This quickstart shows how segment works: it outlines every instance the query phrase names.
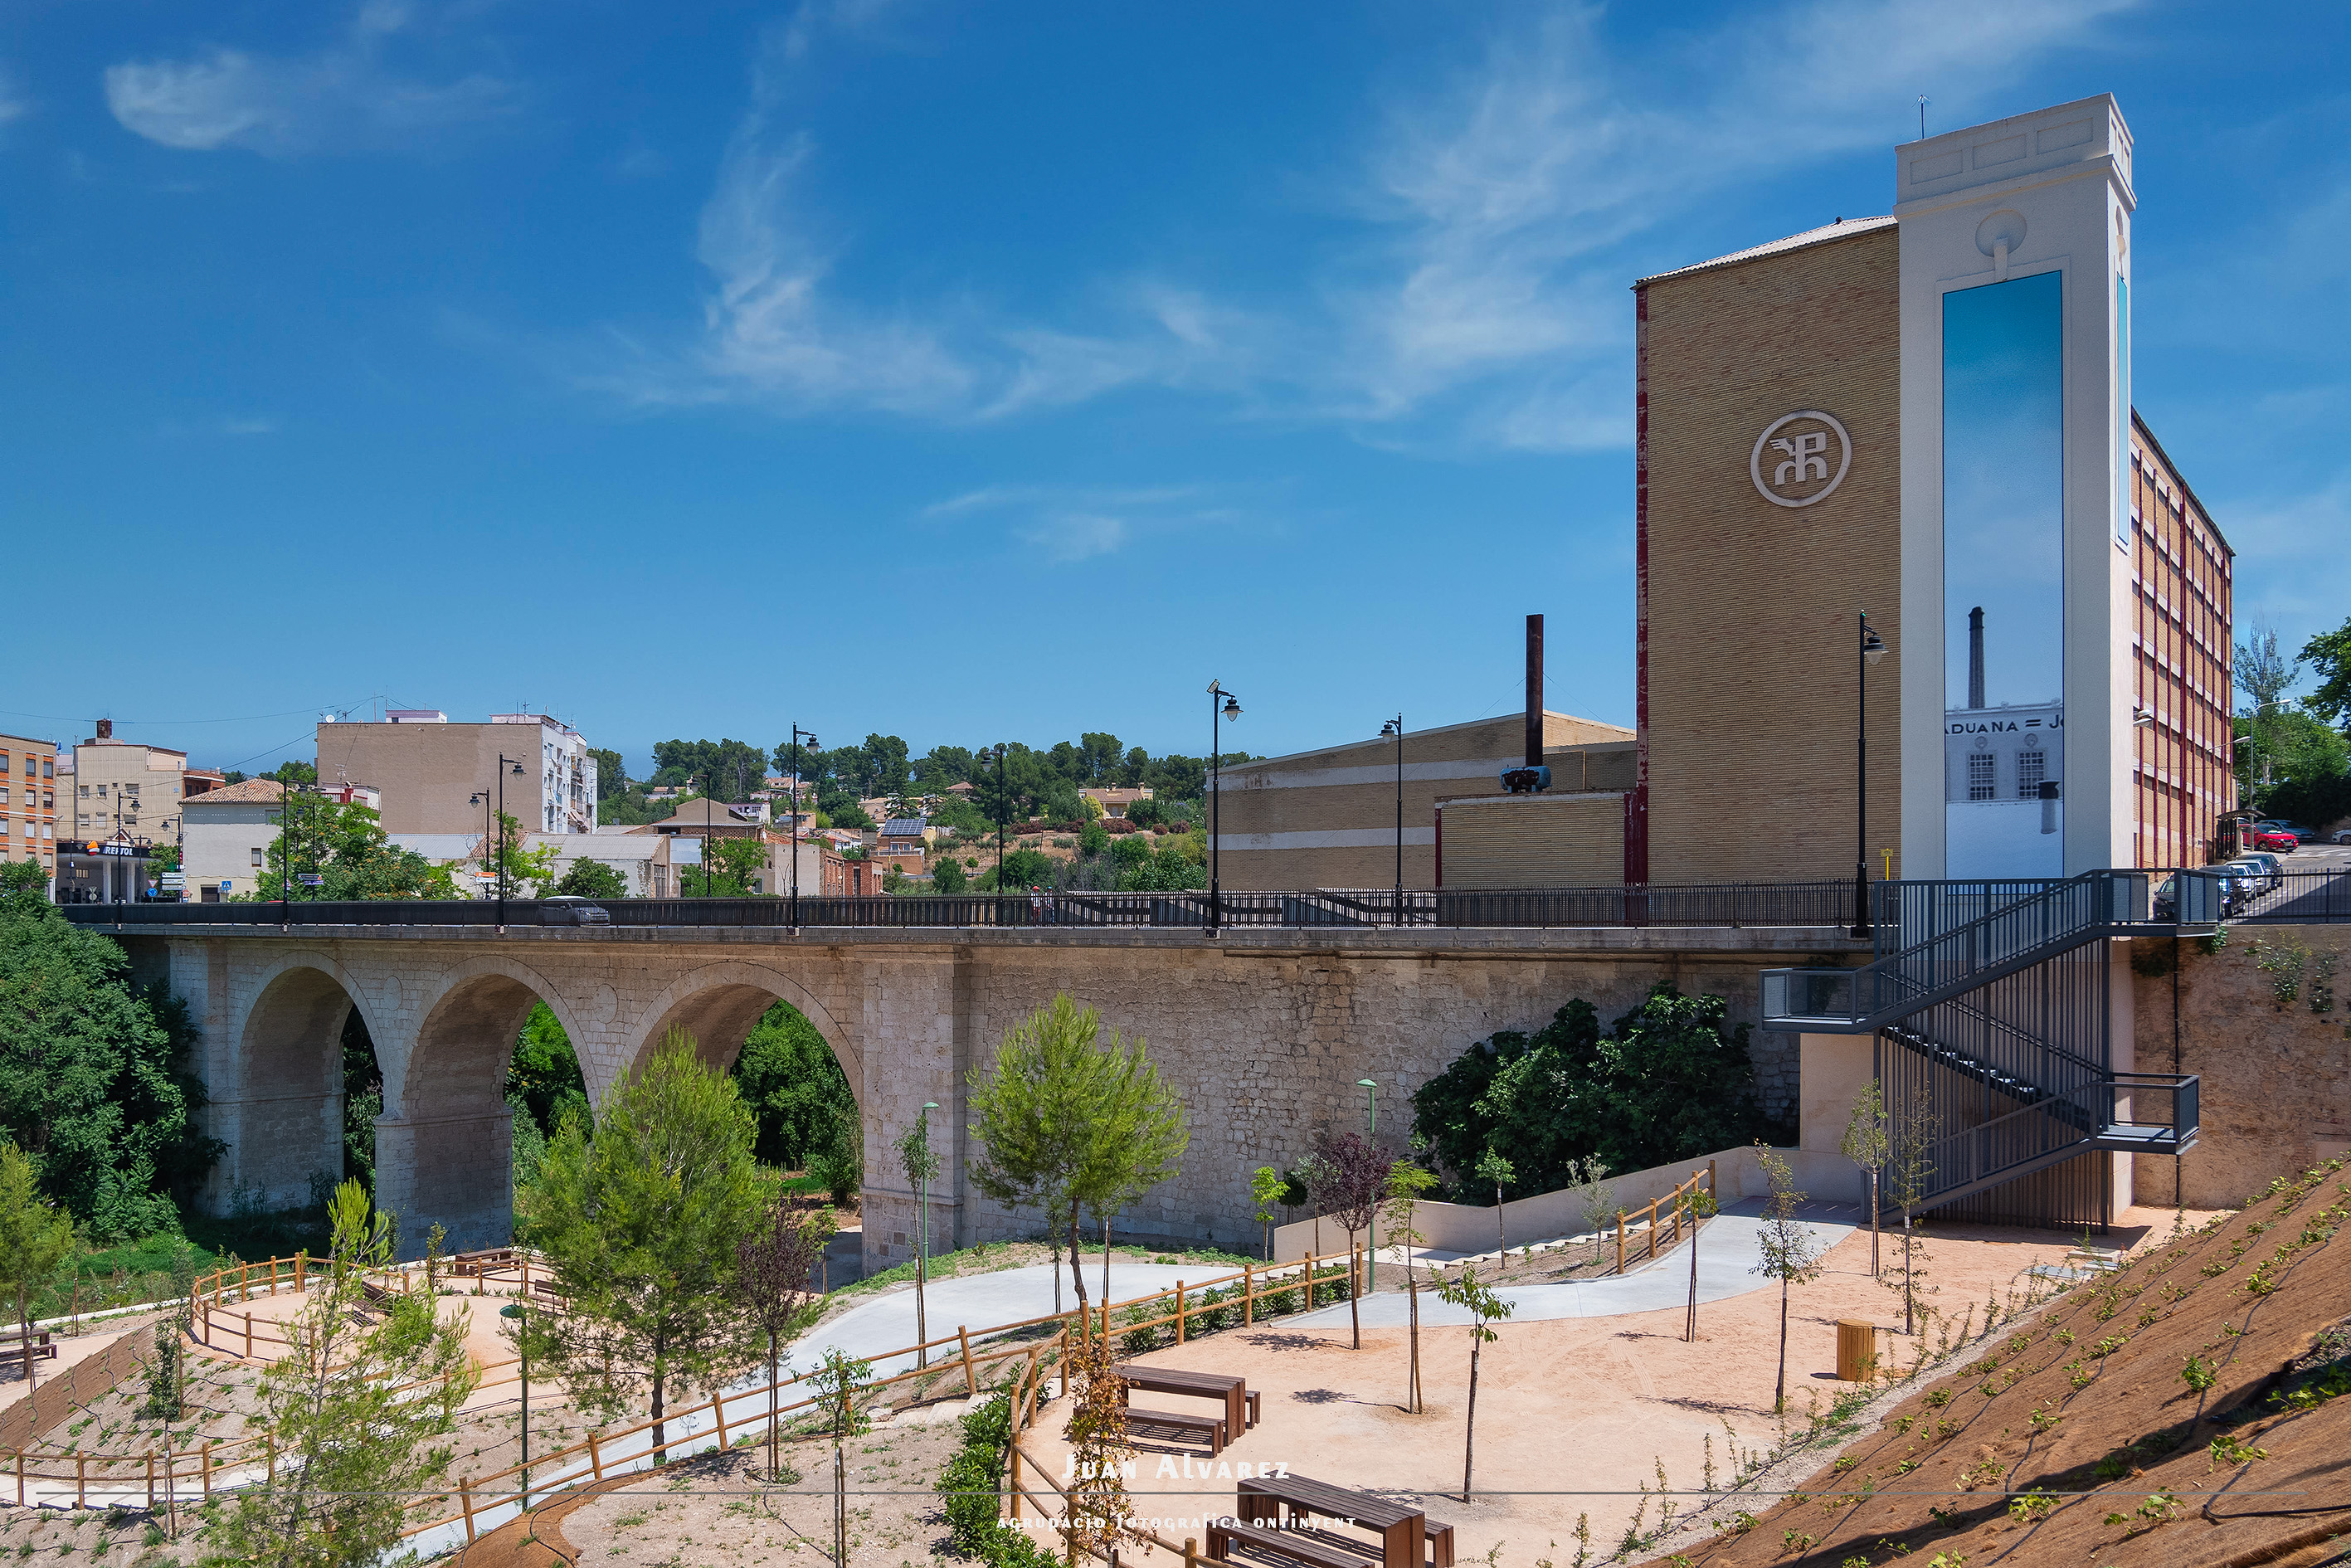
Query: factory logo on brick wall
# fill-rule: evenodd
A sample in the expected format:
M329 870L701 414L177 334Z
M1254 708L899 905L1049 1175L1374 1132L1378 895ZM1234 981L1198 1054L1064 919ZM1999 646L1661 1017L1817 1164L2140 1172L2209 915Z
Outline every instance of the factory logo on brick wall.
M1803 507L1823 499L1839 486L1849 470L1853 455L1850 436L1842 423L1827 413L1809 410L1788 413L1766 427L1756 442L1750 456L1750 473L1757 491L1767 500L1781 507Z

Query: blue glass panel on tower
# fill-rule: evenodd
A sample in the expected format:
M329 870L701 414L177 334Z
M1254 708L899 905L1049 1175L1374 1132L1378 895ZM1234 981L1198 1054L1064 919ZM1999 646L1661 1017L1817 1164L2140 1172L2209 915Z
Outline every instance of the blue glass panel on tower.
M1954 878L2057 876L2063 873L2064 441L2061 273L2053 270L1948 293L1943 298L1945 774L1947 875Z

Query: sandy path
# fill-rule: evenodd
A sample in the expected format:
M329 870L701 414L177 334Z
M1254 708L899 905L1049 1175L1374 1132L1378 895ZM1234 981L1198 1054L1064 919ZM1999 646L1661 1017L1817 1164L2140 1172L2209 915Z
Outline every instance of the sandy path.
M1587 1515L1593 1542L1613 1546L1636 1511L1663 1472L1673 1489L1698 1491L1709 1453L1719 1477L1729 1472L1729 1445L1769 1447L1779 1430L1771 1411L1779 1342L1780 1293L1768 1288L1702 1306L1698 1343L1682 1343L1682 1308L1501 1324L1480 1357L1473 1503L1460 1502L1470 1330L1423 1326L1424 1414L1405 1412L1407 1333L1367 1326L1361 1352L1350 1349L1343 1312L1319 1324L1232 1331L1139 1358L1151 1363L1241 1375L1262 1397L1262 1421L1205 1469L1199 1446L1144 1442L1134 1491L1140 1512L1170 1520L1168 1537L1203 1536L1202 1516L1231 1511L1237 1467L1288 1464L1291 1472L1397 1497L1456 1524L1458 1563L1499 1549L1516 1562L1572 1552L1578 1515ZM1855 1317L1898 1329L1900 1301L1869 1276L1869 1236L1852 1232L1830 1252L1819 1281L1794 1289L1790 1301L1787 1384L1794 1418L1851 1386L1834 1379L1835 1321ZM1930 1241L1932 1303L1954 1315L2009 1290L2031 1265L2061 1261L2072 1239L2053 1233L1948 1225ZM1060 1479L1069 1450L1059 1436L1067 1415L1057 1404L1022 1442L1026 1458ZM1907 1365L1917 1341L1884 1340Z

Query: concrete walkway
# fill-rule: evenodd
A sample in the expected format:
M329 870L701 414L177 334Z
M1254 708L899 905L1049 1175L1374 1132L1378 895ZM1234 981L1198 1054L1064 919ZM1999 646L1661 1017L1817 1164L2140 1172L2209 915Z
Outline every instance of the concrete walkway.
M1632 1273L1572 1281L1499 1287L1494 1293L1511 1306L1511 1322L1611 1316L1682 1306L1689 1297L1688 1257L1677 1250ZM1761 1198L1750 1198L1729 1206L1705 1227L1698 1245L1698 1299L1701 1304L1734 1297L1766 1287L1771 1281L1754 1270L1761 1262ZM1863 1223L1863 1211L1855 1206L1808 1203L1800 1207L1801 1218L1823 1252ZM1395 1288L1395 1270L1383 1266L1380 1291L1360 1303L1364 1327L1402 1327L1409 1322L1410 1301ZM1468 1311L1441 1302L1426 1286L1420 1292L1419 1313L1422 1325L1467 1325L1473 1321ZM1285 1328L1348 1328L1351 1308L1344 1303L1280 1320Z

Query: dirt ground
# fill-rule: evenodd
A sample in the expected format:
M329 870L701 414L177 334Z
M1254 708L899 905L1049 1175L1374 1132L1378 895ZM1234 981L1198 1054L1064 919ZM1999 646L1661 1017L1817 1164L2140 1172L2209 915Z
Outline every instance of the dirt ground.
M588 1568L621 1562L630 1568L757 1568L765 1563L815 1568L831 1561L833 1520L832 1460L830 1442L810 1439L783 1447L788 1479L778 1485L764 1481L764 1448L743 1448L697 1459L600 1491L576 1507L542 1510L531 1525L539 1543ZM848 1452L850 1568L910 1568L914 1565L961 1561L952 1551L935 1484L963 1437L956 1420L966 1405L957 1401L899 1414L851 1442ZM547 1562L525 1547L513 1556L517 1568Z
M2343 1562L2351 1505L2351 1250L2341 1232L2351 1213L2351 1171L2339 1160L2300 1190L2272 1194L2218 1223L2137 1254L2124 1270L2078 1287L2031 1319L1976 1347L1944 1377L1910 1385L1822 1469L1825 1452L1792 1460L1761 1482L1754 1517L1653 1545L1663 1568L1820 1568L1895 1563L2096 1564L2098 1568L2309 1568Z
M1160 1532L1180 1542L1205 1515L1231 1511L1238 1467L1286 1464L1291 1473L1382 1493L1455 1524L1457 1563L1488 1557L1514 1564L1574 1558L1580 1518L1597 1555L1606 1555L1637 1517L1654 1528L1661 1489L1687 1513L1706 1486L1728 1482L1734 1450L1769 1449L1784 1430L1773 1409L1780 1323L1780 1293L1769 1288L1700 1307L1698 1342L1683 1343L1681 1309L1593 1319L1498 1323L1480 1356L1472 1502L1461 1502L1471 1330L1462 1326L1422 1330L1424 1412L1406 1413L1407 1332L1365 1331L1362 1351L1349 1349L1347 1324L1311 1331L1275 1327L1232 1331L1138 1358L1151 1363L1242 1375L1262 1398L1262 1421L1207 1466L1201 1446L1144 1440L1134 1491L1140 1513L1196 1523ZM1836 1320L1864 1318L1891 1331L1901 1326L1900 1301L1869 1276L1869 1235L1858 1231L1832 1249L1818 1281L1794 1289L1788 1306L1787 1404L1793 1427L1850 1388L1834 1378ZM2079 1238L2053 1233L1954 1224L1938 1229L1928 1247L1928 1304L1955 1322L1966 1312L1980 1322L1986 1300L2022 1299L2032 1265L2059 1263ZM1025 1459L1060 1479L1068 1451L1060 1435L1067 1416L1056 1405L1023 1441ZM2172 1216L2133 1211L2105 1245L2146 1244L2168 1229ZM1880 1347L1907 1367L1920 1342L1888 1333Z

